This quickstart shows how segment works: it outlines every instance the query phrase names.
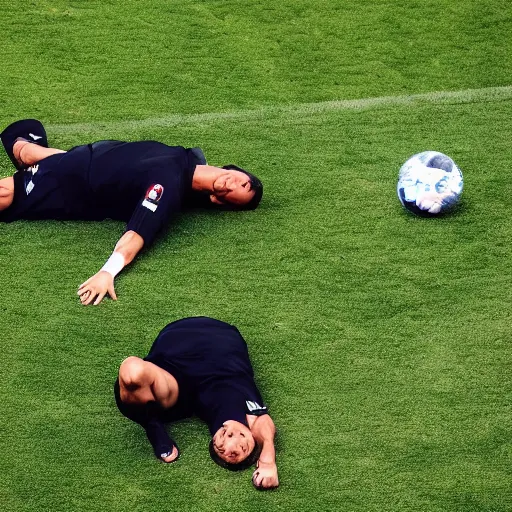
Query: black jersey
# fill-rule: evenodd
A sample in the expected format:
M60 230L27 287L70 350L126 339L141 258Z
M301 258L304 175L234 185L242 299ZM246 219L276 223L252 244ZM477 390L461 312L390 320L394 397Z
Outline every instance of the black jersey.
M246 414L260 415L267 413L261 395L255 383L246 343L237 328L229 324L208 317L194 317L180 320L170 324L161 331L145 360L149 361L172 374L177 380L180 392L175 411L169 410L169 420L188 415L194 414L206 422L212 435L228 420L235 420L247 425Z
M102 141L73 148L67 152L50 156L29 169L16 172L14 176L14 197L12 205L0 213L0 221L9 222L20 219L64 219L99 220L110 218L127 222L127 230L132 230L142 236L146 245L151 242L160 228L171 218L173 213L180 211L192 189L192 177L198 160L190 150L179 146L173 147L154 141L128 142L113 141Z

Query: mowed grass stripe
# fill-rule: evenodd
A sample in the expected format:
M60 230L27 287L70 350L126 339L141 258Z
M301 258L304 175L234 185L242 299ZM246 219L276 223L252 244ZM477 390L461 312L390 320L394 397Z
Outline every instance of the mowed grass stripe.
M138 120L110 121L87 123L59 124L49 125L48 129L57 134L88 132L98 129L108 128L114 130L127 130L145 128L162 128L187 125L199 125L210 122L227 121L255 120L284 114L289 115L305 115L333 111L365 110L401 106L409 106L414 107L425 104L442 104L483 102L492 101L502 101L512 99L512 85L508 86L452 91L439 91L409 95L387 96L346 100L338 100L290 105L285 104L263 106L257 109L193 114L175 114Z

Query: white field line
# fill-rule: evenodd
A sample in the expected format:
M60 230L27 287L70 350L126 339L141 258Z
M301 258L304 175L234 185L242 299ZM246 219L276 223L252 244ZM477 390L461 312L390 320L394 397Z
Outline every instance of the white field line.
M287 104L263 106L257 109L195 114L174 114L138 120L108 121L100 122L48 125L49 130L54 133L68 133L91 132L107 129L112 130L125 130L145 128L161 128L188 125L198 125L222 121L232 121L255 120L279 116L284 114L288 116L302 116L325 112L368 110L398 106L414 107L426 104L462 104L466 103L500 101L512 99L512 85L508 86L452 91L442 91L411 95L393 96L388 96L349 100L338 100L313 103Z

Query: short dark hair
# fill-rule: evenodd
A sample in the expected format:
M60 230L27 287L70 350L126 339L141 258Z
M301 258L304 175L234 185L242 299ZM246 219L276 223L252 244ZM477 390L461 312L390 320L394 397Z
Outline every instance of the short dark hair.
M215 450L214 445L213 438L209 445L209 449L210 455L213 461L220 466L231 471L239 471L244 470L254 465L258 461L262 448L259 444L255 442L255 446L249 455L245 459L238 463L229 463L222 459Z
M261 181L255 176L247 171L233 164L229 164L222 167L223 169L230 170L236 170L242 172L248 176L251 186L251 190L254 190L254 195L251 200L247 203L242 205L232 205L230 208L240 210L254 210L259 204L262 198L263 192L263 185Z

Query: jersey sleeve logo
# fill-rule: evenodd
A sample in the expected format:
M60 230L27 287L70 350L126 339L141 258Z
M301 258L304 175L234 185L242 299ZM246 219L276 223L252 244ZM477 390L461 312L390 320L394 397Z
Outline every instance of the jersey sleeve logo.
M257 416L267 414L267 408L266 406L262 406L258 403L254 401L246 401L246 405L248 413L252 415L256 415Z
M158 206L158 204L162 196L164 191L164 187L159 184L152 184L148 189L143 200L142 205L147 208L153 212L155 212Z

